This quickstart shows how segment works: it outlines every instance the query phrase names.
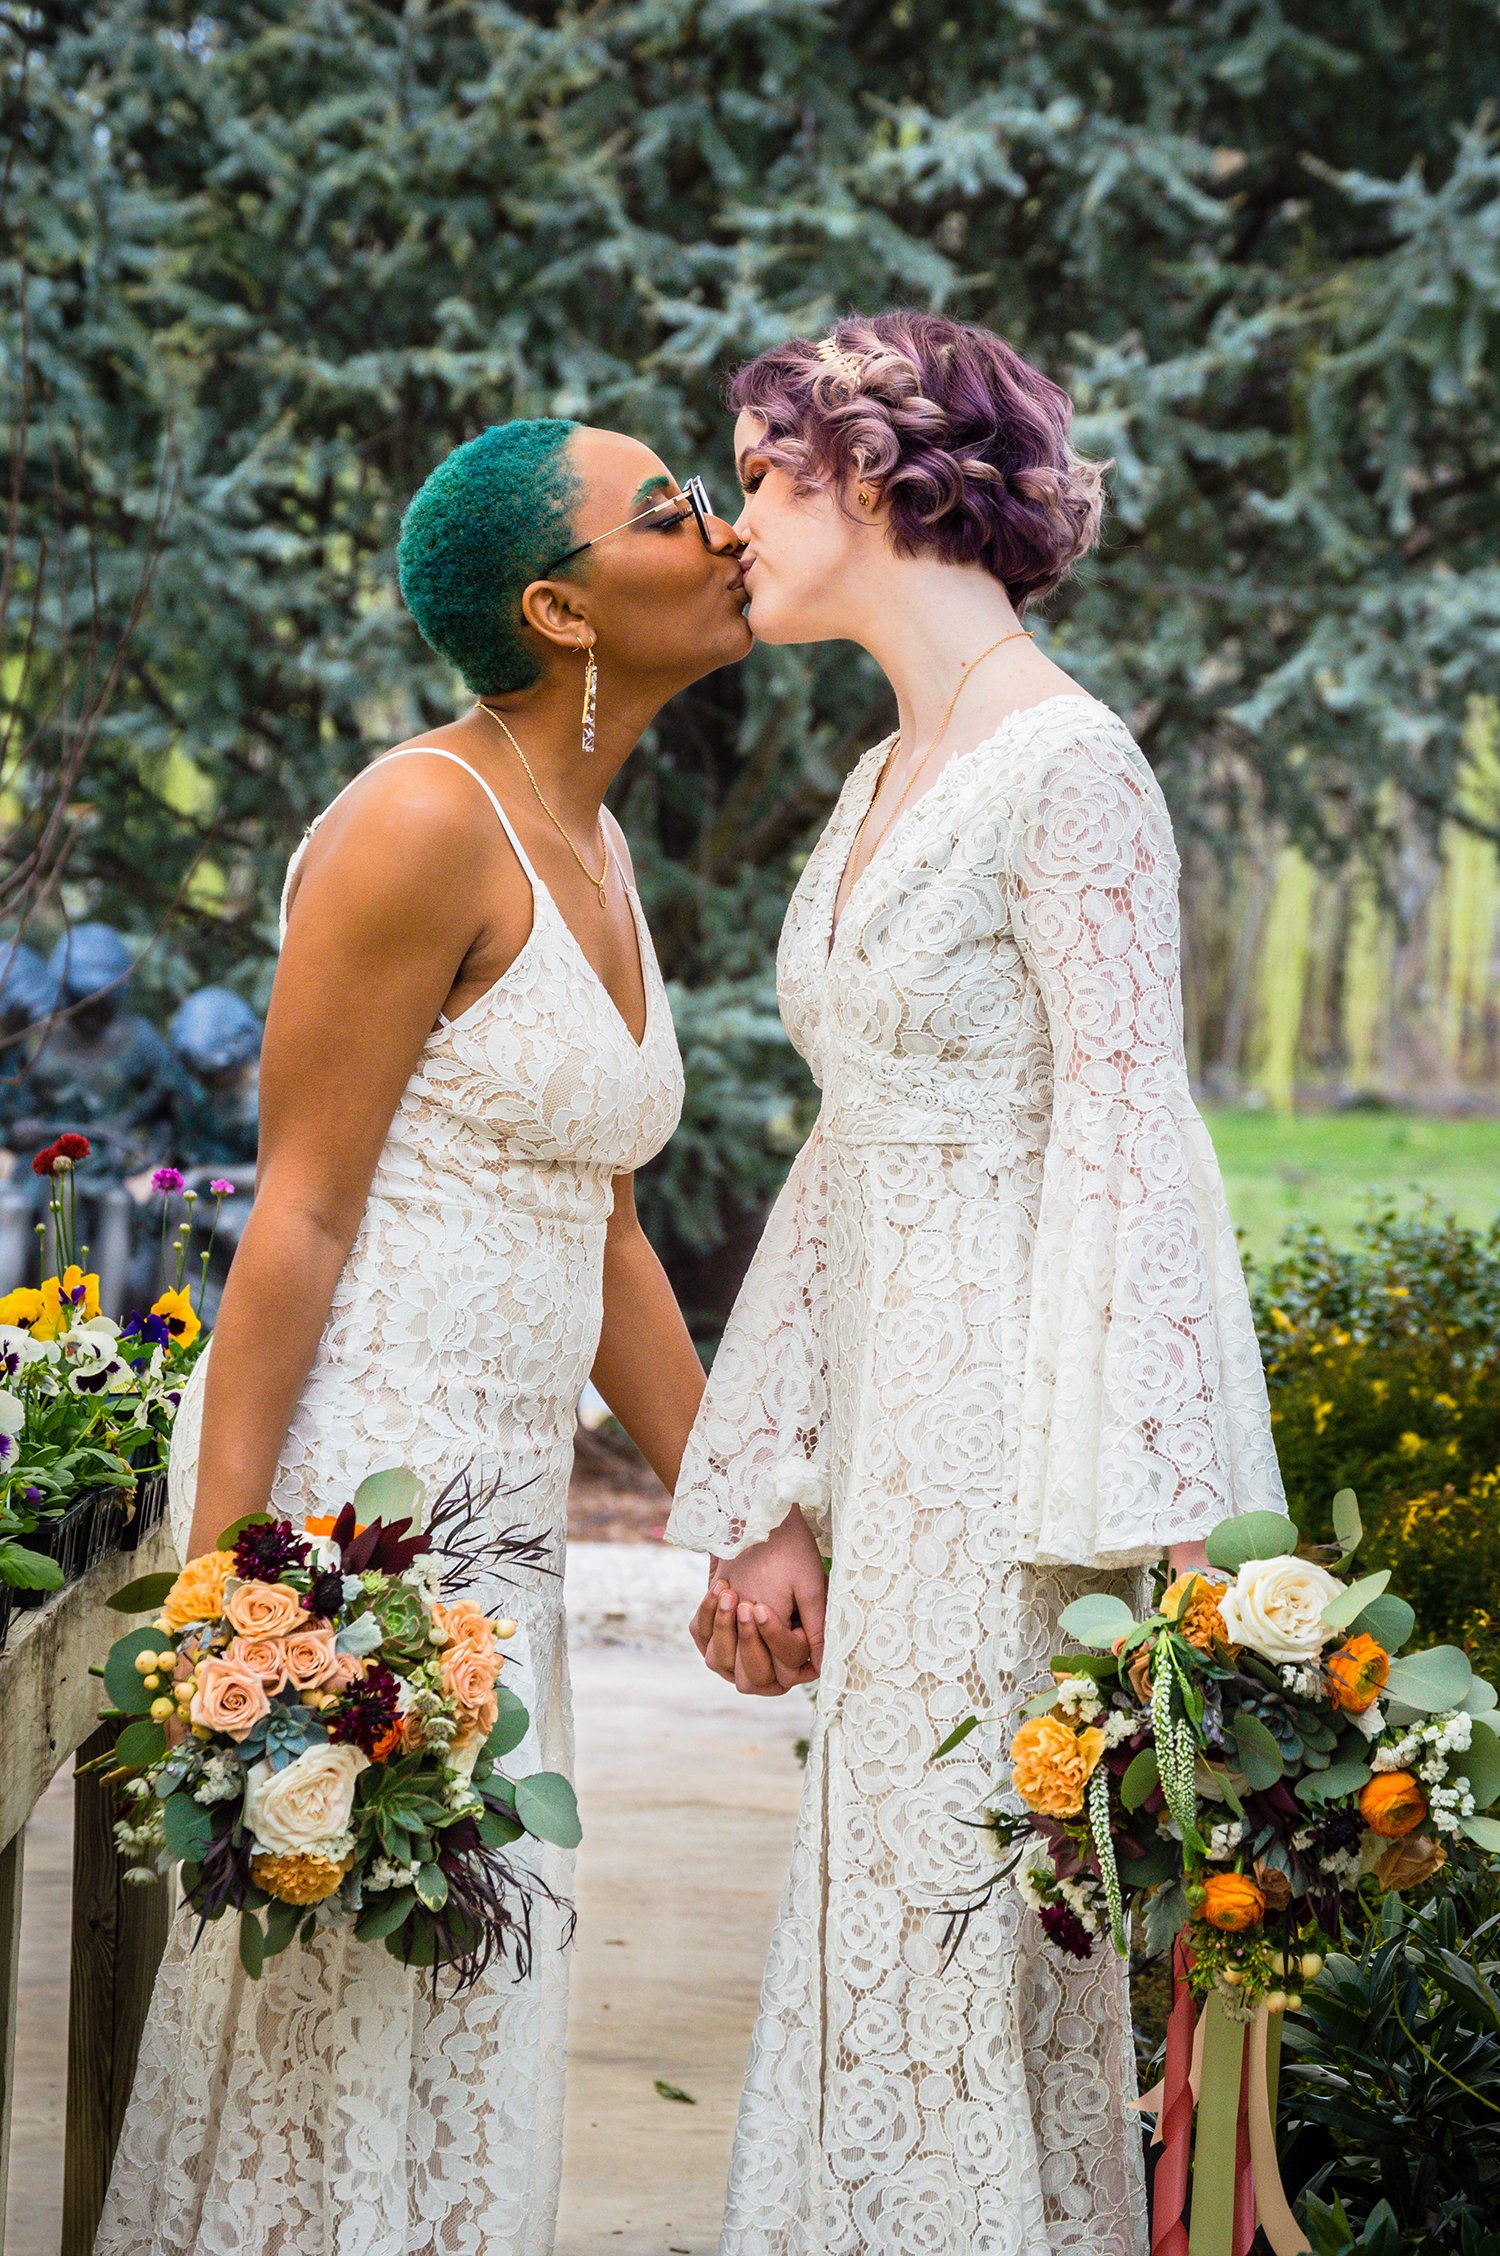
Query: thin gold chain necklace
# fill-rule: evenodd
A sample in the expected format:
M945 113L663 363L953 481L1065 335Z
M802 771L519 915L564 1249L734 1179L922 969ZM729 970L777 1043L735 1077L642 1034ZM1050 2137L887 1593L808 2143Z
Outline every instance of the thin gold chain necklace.
M864 829L874 811L873 801L856 834L850 861L849 891L873 860L898 820L916 783L946 731L962 690L973 671L996 650L1011 640L1031 637L1031 630L1018 629L1001 636L962 668L937 730L912 770L891 814L858 867L854 863Z
M589 869L566 828L542 794L523 749L504 719L492 706L480 698L478 707L498 724L517 754L532 790L543 811L562 837L578 866L595 890L602 910L608 907L607 880L612 856L608 836L604 829L601 810L598 834L603 847L603 858L600 872L596 875Z

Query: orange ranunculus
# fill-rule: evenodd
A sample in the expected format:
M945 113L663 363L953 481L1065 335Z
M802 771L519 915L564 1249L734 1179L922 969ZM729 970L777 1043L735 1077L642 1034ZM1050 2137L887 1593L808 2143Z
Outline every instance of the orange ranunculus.
M180 1631L193 1622L218 1620L224 1612L224 1587L227 1579L235 1570L234 1554L227 1550L217 1550L200 1555L182 1569L163 1603L160 1619L169 1631Z
M1199 1650L1209 1653L1215 1644L1231 1645L1218 1602L1220 1592L1227 1586L1196 1569L1177 1575L1164 1591L1158 1609L1165 1619L1172 1622L1187 1642Z
M397 1718L375 1742L370 1750L372 1761L383 1761L403 1750L403 1726L401 1720Z
M470 1643L492 1650L495 1643L495 1625L474 1599L460 1598L450 1604L435 1601L431 1610L431 1630L434 1641L443 1645Z
M1016 1731L1010 1748L1014 1788L1033 1810L1055 1818L1074 1817L1082 1811L1086 1785L1104 1750L1104 1734L1094 1726L1079 1732L1051 1712L1028 1718Z
M1210 1875L1206 1882L1200 1911L1209 1924L1225 1932L1239 1932L1259 1924L1264 1915L1266 1904L1265 1896L1254 1880L1238 1872L1218 1872Z
M324 1514L310 1517L304 1521L304 1529L307 1534L317 1537L332 1537L336 1524L336 1514ZM356 1536L366 1531L364 1525L356 1522L354 1532Z
M1398 1770L1376 1774L1364 1787L1359 1794L1359 1807L1369 1829L1381 1837L1395 1839L1415 1830L1429 1814L1427 1798L1415 1777L1407 1771Z
M308 1618L298 1593L288 1584L245 1580L231 1594L224 1609L231 1626L239 1635L255 1640L283 1636L306 1625Z
M1375 1639L1365 1632L1349 1639L1326 1658L1324 1665L1331 1701L1335 1708L1356 1714L1363 1713L1374 1703L1387 1681L1391 1657Z

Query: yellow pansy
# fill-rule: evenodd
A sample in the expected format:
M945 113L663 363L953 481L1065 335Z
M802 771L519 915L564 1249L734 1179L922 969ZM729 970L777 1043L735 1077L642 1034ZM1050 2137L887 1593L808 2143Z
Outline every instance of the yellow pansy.
M41 1312L32 1325L34 1336L44 1340L54 1339L73 1322L92 1318L100 1313L99 1280L96 1273L85 1273L75 1264L70 1264L60 1278L54 1277L44 1280L38 1296L42 1304ZM81 1298L74 1300L81 1289Z
M20 1287L0 1298L0 1325L29 1327L42 1315L44 1306L42 1293L34 1288Z
M153 1303L150 1313L165 1319L174 1347L186 1348L192 1345L201 1330L201 1322L188 1293L182 1290L167 1290Z

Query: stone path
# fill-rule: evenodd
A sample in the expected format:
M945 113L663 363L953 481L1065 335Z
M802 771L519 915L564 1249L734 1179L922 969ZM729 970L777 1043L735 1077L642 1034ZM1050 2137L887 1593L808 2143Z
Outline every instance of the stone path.
M702 1582L702 1562L653 1544L579 1542L570 1547L567 1590L574 1659L579 1786L587 1831L579 1871L564 2191L557 2256L713 2256L737 2097L762 1963L783 1879L801 1778L793 1744L808 1728L806 1699L742 1700L704 1672L682 1629ZM18 2092L4 2256L56 2256L61 2193L70 1794L63 1778L38 1807L28 1838ZM658 2080L691 2095L691 2104L658 2095Z

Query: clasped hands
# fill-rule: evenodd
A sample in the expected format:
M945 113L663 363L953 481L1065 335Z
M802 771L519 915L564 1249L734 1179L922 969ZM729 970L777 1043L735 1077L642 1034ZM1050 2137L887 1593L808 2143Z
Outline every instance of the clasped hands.
M726 1565L713 1561L709 1587L690 1624L691 1635L707 1666L746 1695L779 1696L795 1685L816 1681L822 1661L827 1584L818 1546L796 1507L768 1540L747 1549Z

